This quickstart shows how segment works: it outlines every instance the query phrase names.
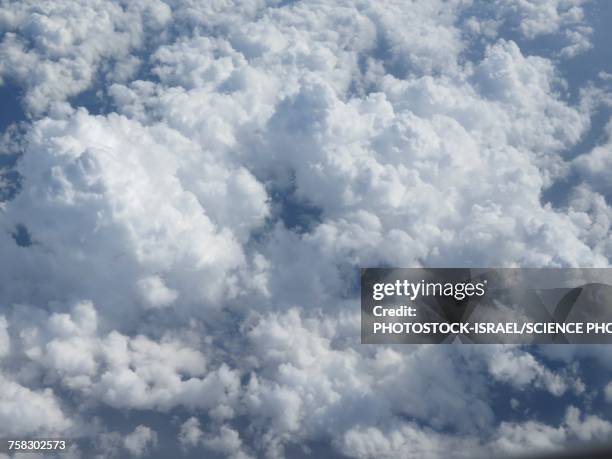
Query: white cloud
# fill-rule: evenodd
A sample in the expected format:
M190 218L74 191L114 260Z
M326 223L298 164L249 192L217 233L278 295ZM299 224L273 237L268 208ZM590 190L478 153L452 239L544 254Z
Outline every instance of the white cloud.
M18 345L23 354L22 359L38 364L45 372L48 378L84 397L90 403L104 403L116 408L153 409L166 411L177 406L192 407L204 410L221 409L230 405L237 395L239 384L237 373L222 363L217 369L208 368L205 355L177 336L166 334L155 341L143 335L129 337L114 331L104 333L98 330L97 315L92 302L76 303L70 314L60 313L37 317L34 311L21 311L21 323L17 315L11 326L20 338Z
M612 122L608 122L604 130L606 141L592 149L590 152L580 155L574 159L572 163L576 170L593 189L601 192L608 196L612 196L612 187L610 184L609 176L605 173L612 167Z
M179 435L179 442L182 447L186 449L194 448L200 443L203 434L200 428L200 424L197 418L193 417L188 419L181 425Z
M48 388L40 391L34 391L8 379L4 376L0 376L0 431L3 436L38 435L57 435L63 433L73 425L70 419L63 413L60 403L52 390Z
M573 440L582 443L593 442L597 445L609 440L612 435L612 424L606 420L594 415L583 415L579 409L573 406L568 406L563 422L557 427L552 426L535 421L529 421L522 423L512 423L502 422L498 430L497 437L491 445L498 451L513 454L521 454L548 451L562 451L567 444Z
M466 28L472 34L482 34L489 37L508 33L507 28L510 32L517 33L522 39L533 40L543 36L556 36L558 42L565 45L558 52L559 56L567 58L573 57L591 48L591 37L593 30L585 24L585 7L590 0L562 0L540 1L508 0L497 0L493 2L486 2L478 1L474 2L472 11L475 15L468 18Z
M132 457L141 457L148 453L157 446L157 433L148 427L143 425L138 425L134 431L130 433L124 438L123 443L126 450L130 453Z
M171 11L167 4L159 0L151 0L130 5L124 8L120 2L101 0L92 2L48 1L26 1L15 4L3 4L0 10L0 25L5 34L0 44L0 78L14 80L25 86L25 104L33 113L40 114L62 102L68 97L73 96L87 89L93 82L99 71L104 71L112 82L113 76L112 60L118 62L118 72L124 77L126 68L122 61L134 62L129 53L145 46L145 40L154 40L171 19Z
M10 350L10 337L7 330L8 326L7 320L4 316L0 316L0 359L5 356L9 354Z
M22 282L30 282L40 277L44 293L29 300L67 299L73 296L90 298L123 316L131 303L144 301L148 306L159 307L180 298L183 307L192 310L202 302L215 308L224 296L231 296L238 271L246 268L246 255L240 243L251 230L261 225L267 212L266 195L258 181L244 169L216 163L196 145L176 132L162 126L147 127L121 116L95 117L80 109L65 120L44 119L35 125L29 135L29 150L17 166L23 178L21 193L6 206L5 224L24 224L35 244L27 249L30 255L24 259L8 233L2 236L2 244L20 267L4 265L0 276L11 276L12 270L21 269L30 273ZM209 171L210 177L225 175L227 191L217 190L209 180L191 174L198 164ZM9 293L4 297L6 301L19 301L23 285L14 283L12 300ZM203 203L214 199L225 204L218 213ZM237 200L232 212L228 212L227 199Z
M606 401L608 402L612 401L612 382L611 382L607 384L604 389L604 396Z
M478 448L473 439L465 438L456 438L450 435L446 435L411 424L405 424L385 430L375 427L364 427L356 426L344 434L339 441L340 450L346 455L360 459L377 458L391 458L399 456L412 459L424 457L433 458L456 457L472 457L473 451Z
M566 375L551 371L531 354L520 351L519 348L508 346L496 346L490 357L489 366L489 370L493 377L500 381L506 382L519 388L534 387L539 387L544 389L556 396L562 396L569 388L579 393L584 390L584 385L580 379L575 379L570 375Z
M607 266L612 255L606 175L607 143L569 163L562 156L588 132L596 91L583 91L581 103L570 105L556 56L534 56L521 43L544 35L565 36L560 53L568 58L592 45L580 0L495 2L493 14L477 2L301 2L149 1L135 5L112 1L72 2L50 1L1 4L0 77L21 86L29 116L16 169L22 177L20 193L0 208L1 298L0 349L6 398L0 400L0 421L23 408L15 433L69 429L75 422L65 413L90 414L100 408L134 413L126 438L95 425L85 434L102 438L100 455L153 455L158 435L138 419L152 409L175 417L180 445L231 457L283 457L292 446L327 442L352 457L443 457L447 452L542 447L609 436L608 421L572 408L557 427L533 421L499 424L495 393L508 390L518 401L525 392L546 391L562 404L567 393L583 398L585 389L577 366L554 370L527 348L359 347L359 308L354 292L355 267L381 264L401 266ZM576 186L565 209L542 204L542 191L574 170L587 184ZM86 88L99 93L109 113L96 116L67 102ZM33 244L19 247L11 235L18 224L25 228ZM480 59L469 62L476 35L485 52ZM301 211L309 222L299 231L288 227ZM521 46L507 37L504 26L519 34Z
M174 290L168 288L159 276L151 276L140 279L137 283L141 295L146 304L150 307L163 307L168 306L174 302L178 297L178 293Z
M586 0L554 0L550 2L512 0L514 1L499 1L498 5L505 5L506 11L515 11L515 16L511 20L521 33L528 38L532 38L544 34L549 34L558 31L562 26L579 23L583 20L584 12L581 6Z
M226 457L233 459L248 459L253 458L242 450L242 442L238 432L226 426L221 426L218 435L212 435L204 438L203 443L208 449L222 454Z
M468 457L486 446L476 444L482 439L495 435L495 416L491 406L486 402L492 380L509 384L520 392L545 390L558 397L569 390L579 395L584 391L583 383L571 373L551 371L522 348L497 346L480 350L458 350L427 346L394 349L380 348L355 352L352 348L336 349L330 344L336 341L339 328L328 319L322 321L304 317L296 310L263 318L250 327L249 335L260 358L253 362L256 372L250 379L244 399L249 417L256 427L269 426L261 444L280 457L286 436L295 437L330 435L342 451L360 457L373 457L375 451L393 451L393 444L406 441L404 436L414 436L417 444L424 443L412 453L416 457L437 457L451 445L465 444ZM371 434L381 435L381 441L391 442L386 448L370 441L371 450L352 437L362 435L371 439ZM429 427L431 431L412 425L402 425L399 419L410 419ZM397 424L388 432L380 432L374 427L391 421ZM444 429L460 433L454 436L438 436L432 432ZM440 449L431 447L428 456L420 449L441 441ZM357 418L362 428L354 427Z

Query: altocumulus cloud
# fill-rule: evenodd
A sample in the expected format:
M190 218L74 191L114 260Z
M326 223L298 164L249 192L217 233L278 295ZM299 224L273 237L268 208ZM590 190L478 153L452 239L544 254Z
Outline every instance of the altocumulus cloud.
M610 359L597 347L545 349L518 346L470 348L359 346L359 309L355 286L358 265L608 267L612 253L609 167L612 163L610 123L597 144L573 157L567 154L591 132L593 115L612 107L608 73L598 69L578 87L559 70L597 47L593 4L582 0L404 1L92 1L8 1L0 3L0 79L19 93L26 120L7 128L2 138L0 189L15 188L0 205L0 367L0 435L63 435L83 439L71 448L70 457L169 457L174 448L186 457L456 457L553 449L612 438L609 409L598 401L609 398ZM562 205L552 205L542 196L564 183ZM538 39L553 43L542 52Z

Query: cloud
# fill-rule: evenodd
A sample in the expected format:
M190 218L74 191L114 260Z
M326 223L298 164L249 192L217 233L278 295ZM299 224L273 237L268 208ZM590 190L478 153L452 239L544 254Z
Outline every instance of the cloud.
M218 436L211 436L204 438L203 443L208 449L222 454L226 457L234 459L249 459L251 456L242 451L242 444L238 432L226 426L221 426Z
M145 45L145 40L154 39L171 20L171 11L167 4L158 0L151 0L124 8L120 2L98 0L94 2L49 1L42 3L29 1L21 2L17 5L3 5L0 10L0 26L4 34L0 47L0 78L18 81L25 86L25 105L32 113L40 114L50 109L63 109L61 102L89 88L101 71L111 81L131 76L140 60L129 54Z
M194 407L201 409L220 409L231 405L232 399L236 397L239 384L237 373L222 363L217 369L209 368L205 355L189 343L169 334L155 341L143 335L126 336L115 331L105 333L98 329L97 313L91 301L74 304L71 313L38 314L34 311L22 308L16 313L12 322L12 331L19 337L16 345L22 353L21 358L28 362L35 363L46 374L49 381L74 392L89 403L101 403L118 408L151 409L166 411L177 406Z
M175 291L167 287L159 276L152 276L140 279L137 283L139 289L143 300L151 307L164 307L173 303L178 297L178 293Z
M7 320L4 316L0 316L0 359L5 356L9 354L10 350L10 337L7 330L8 326Z
M179 433L179 443L184 450L190 450L195 448L200 450L203 448L215 454L220 454L224 457L239 459L247 459L252 457L244 451L242 441L238 432L227 425L220 425L216 432L210 432L206 434L201 430L201 426L199 420L192 416L181 425Z
M608 440L612 434L612 424L597 416L590 415L584 416L579 409L573 406L568 406L563 422L557 427L550 426L536 421L528 421L524 423L502 423L499 428L498 437L493 443L493 447L505 452L514 454L561 450L562 446L572 439L585 443L602 443Z
M583 178L585 182L589 183L590 187L608 197L612 196L612 190L608 178L605 173L612 165L612 122L608 122L604 130L605 142L597 146L587 153L578 156L572 162L575 169Z
M532 387L544 388L552 394L556 396L561 396L570 388L574 390L578 393L584 392L584 383L578 378L574 378L570 375L564 375L551 371L531 354L521 352L516 348L506 346L501 347L497 347L493 353L489 362L489 371L497 380L506 382L519 388Z
M426 346L356 352L351 348L333 349L338 327L302 316L296 309L281 315L261 319L248 333L260 358L255 363L257 372L251 376L245 397L246 407L255 425L262 423L269 426L264 441L268 448L282 456L278 451L285 436L329 435L341 442L336 444L345 454L348 450L356 457L373 457L374 451L392 451L396 442L411 442L402 437L416 436L415 443L423 442L422 448L441 441L440 449L432 448L428 457L437 457L454 445L465 443L467 456L475 454L474 449L483 450L486 438L495 436L495 415L488 401L492 380L508 384L520 391L545 390L558 397L570 390L579 395L584 391L584 384L571 373L552 371L520 347L496 346L479 351L442 350L435 346ZM372 447L360 446L355 436L370 438L373 432L384 437L398 438L385 447L369 442ZM461 435L435 437L431 430L436 432L447 429ZM400 419L411 419L419 423L405 428L400 426ZM404 453L420 457L424 454L419 448L408 450ZM389 424L389 432L378 432L375 426ZM355 427L356 418L362 428ZM429 431L418 426L429 426Z
M607 402L608 400L608 402L612 401L612 383L609 383L605 386L604 391L604 396Z
M197 418L191 417L181 425L179 435L179 442L183 448L188 449L197 446L201 439L203 434L200 428L200 424Z
M201 302L214 306L223 296L231 296L237 274L247 267L247 255L240 242L245 236L244 229L251 230L261 225L267 213L266 195L258 181L244 169L209 162L199 147L177 133L162 126L150 128L118 115L92 116L82 109L63 120L42 119L31 129L28 140L28 151L19 162L18 171L23 176L22 189L17 197L6 204L5 225L24 225L33 242L24 258L9 234L3 235L3 244L19 266L4 266L4 277L18 268L28 273L23 282L30 282L39 277L44 292L37 298L31 297L30 301L68 300L74 297L90 298L112 311L123 314L135 302L147 308L168 305L180 294L185 306ZM235 211L245 210L242 214L231 213L224 215L203 207L203 200L220 198L217 187L203 177L190 177L195 166L193 162L210 165L211 178L222 172L229 183L231 193L226 197L237 200ZM20 291L28 286L13 282L13 300L8 292L5 301L20 301ZM123 156L131 164L126 169L120 160ZM249 201L242 199L243 192L250 195ZM232 225L238 217L242 225Z
M157 433L146 426L138 425L135 430L124 438L123 443L126 450L134 457L141 457L150 452L150 449L155 448L157 444Z
M456 438L409 424L403 424L384 431L376 427L355 427L348 431L340 440L340 450L348 456L362 459L371 458L390 458L399 456L409 458L417 458L421 457L438 458L446 457L450 454L454 457L472 457L473 452L477 447L473 440Z
M35 435L56 435L62 433L71 427L72 421L62 412L61 403L52 390L48 388L40 391L34 391L2 376L0 380L0 419L1 431L4 436Z
M518 35L521 39L531 41L544 37L553 35L557 38L556 45L560 47L555 55L565 58L571 58L592 48L591 37L593 29L585 24L585 7L589 5L589 0L555 0L543 2L536 2L517 0L499 0L494 2L488 2L476 1L468 10L470 14L465 23L465 30L472 39L480 36L491 37L514 34Z
M591 47L591 28L580 1L416 2L236 2L146 1L136 5L118 1L70 2L66 1L4 3L0 8L0 78L21 88L28 119L5 147L19 159L2 170L21 178L0 208L1 360L0 423L16 436L71 431L90 439L98 457L159 456L173 440L188 454L210 454L237 458L290 456L293 448L358 457L442 457L453 451L469 456L497 448L525 450L608 438L609 422L589 407L589 372L569 362L572 357L608 359L600 350L537 351L528 347L445 348L432 346L360 346L356 270L357 266L608 266L612 252L607 174L608 141L571 161L566 154L588 135L601 88L570 88L559 63ZM519 408L541 394L552 395L556 404L576 403L559 422L508 418L497 400L512 399ZM542 194L575 174L579 183L568 185L566 206L555 207L542 201ZM528 45L542 36L555 42L554 51L535 53ZM124 425L109 428L119 411Z

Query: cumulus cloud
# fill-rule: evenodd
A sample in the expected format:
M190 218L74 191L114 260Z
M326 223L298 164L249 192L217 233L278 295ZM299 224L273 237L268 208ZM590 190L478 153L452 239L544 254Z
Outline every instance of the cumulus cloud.
M251 205L240 198L242 193L227 195L238 200L240 208L259 207L250 219L244 215L237 229L223 216L207 210L201 200L215 198L216 188L201 175L192 182L189 177L195 167L190 158L204 166L214 178L216 169L199 147L179 134L162 126L150 128L119 115L93 116L79 109L64 120L43 119L33 127L28 137L28 152L19 162L18 169L23 178L22 189L17 197L6 204L5 221L7 225L24 225L33 243L27 250L30 255L24 258L9 234L4 233L2 245L23 265L3 267L5 277L16 269L28 272L27 283L38 277L45 292L38 298L43 301L65 299L72 297L90 298L109 309L134 310L130 306L138 302L146 308L168 306L183 292L183 305L202 303L213 306L221 297L233 295L233 286L240 271L248 268L247 254L240 243L246 235L239 227L252 229L262 224L267 212L266 196L251 196ZM229 181L234 176L237 189L261 191L261 185L244 169L228 169L219 164ZM19 301L20 291L27 286L13 282L14 298L6 301ZM125 166L118 158L124 157L131 165Z
M4 316L0 316L0 358L1 358L9 354L10 350L10 337L7 330L8 326L8 322Z
M457 438L409 424L404 424L385 431L375 427L356 427L348 431L340 440L340 449L349 456L362 459L371 458L390 458L399 456L409 458L417 458L422 457L439 458L448 457L450 450L453 457L471 457L472 452L479 447L473 440Z
M140 279L137 283L142 299L151 307L161 307L168 306L176 300L178 296L177 292L167 287L159 276L151 276Z
M179 442L182 447L188 449L197 446L200 441L203 434L200 428L200 423L197 418L193 417L188 419L181 425L179 435Z
M499 347L492 353L489 363L489 370L492 376L498 380L506 382L520 388L524 388L528 386L533 386L545 389L555 396L563 395L568 389L572 389L579 394L584 391L584 383L578 378L553 372L540 362L532 354L521 352L516 348L509 346Z
M2 376L0 380L0 422L2 434L6 436L29 435L44 435L61 434L71 427L71 419L62 412L61 403L51 389L37 390L32 390Z
M123 441L125 449L134 457L141 457L148 453L152 447L153 449L157 444L157 435L155 431L146 426L138 425L134 431L126 436Z
M12 323L13 332L19 337L16 344L26 360L37 364L46 374L49 380L77 393L88 403L96 400L117 408L154 409L165 411L177 406L196 407L203 409L224 408L236 397L239 384L236 373L224 364L215 369L209 368L206 356L195 347L194 337L190 342L168 334L155 340L142 335L126 336L114 331L104 333L98 329L98 319L96 310L91 302L82 302L75 305L70 313L59 313L36 315L36 311L18 310Z
M71 433L90 438L99 457L159 457L170 437L187 454L241 458L290 456L293 448L316 454L318 447L351 457L446 457L450 450L470 456L497 448L512 452L609 438L610 423L585 407L571 407L559 422L508 419L497 404L500 398L512 399L519 415L527 397L545 394L560 403L585 401L591 392L581 366L566 363L573 355L604 355L584 350L536 351L528 347L371 347L358 345L359 309L355 283L357 266L608 266L612 252L608 140L572 160L567 153L589 134L593 114L604 104L600 87L574 88L578 100L573 100L559 63L593 46L586 3L578 0L518 1L339 2L226 1L49 1L0 4L0 79L20 89L27 119L2 146L16 161L1 162L0 315L0 425L11 435ZM563 207L544 203L543 194L570 177L578 177ZM528 44L545 37L559 45L549 53L531 51ZM128 413L121 428L108 425L114 413ZM161 428L146 419L161 415L168 421Z
M573 406L568 406L563 422L558 426L552 426L534 421L528 421L524 423L501 423L497 436L492 445L500 451L517 454L518 453L553 451L558 450L572 438L580 443L593 443L600 444L608 440L612 434L612 425L608 421L592 415L583 416L579 409Z
M40 2L28 1L17 4L4 3L0 8L0 29L4 33L0 45L0 78L19 82L25 88L25 105L35 113L41 113L59 106L70 96L74 96L89 88L100 71L111 81L133 76L141 60L130 54L146 45L145 41L155 38L171 20L171 10L165 2L155 0L129 5L119 2L99 0L94 2L76 2L52 1Z
M242 450L242 443L238 432L226 426L222 426L219 431L218 435L212 435L204 439L203 442L208 449L221 454L225 457L236 459L248 459L253 458Z
M552 35L557 37L557 41L561 44L556 55L563 58L571 58L592 48L591 37L594 30L585 23L585 8L589 0L556 0L543 2L537 1L509 0L500 0L492 2L475 1L471 9L464 29L472 39L481 35L492 37L509 33L517 34L520 38L531 41L546 36Z
M574 159L573 165L576 170L593 189L600 192L608 197L612 196L612 189L609 178L606 173L612 166L612 122L608 122L605 128L605 141L586 154L583 154Z

